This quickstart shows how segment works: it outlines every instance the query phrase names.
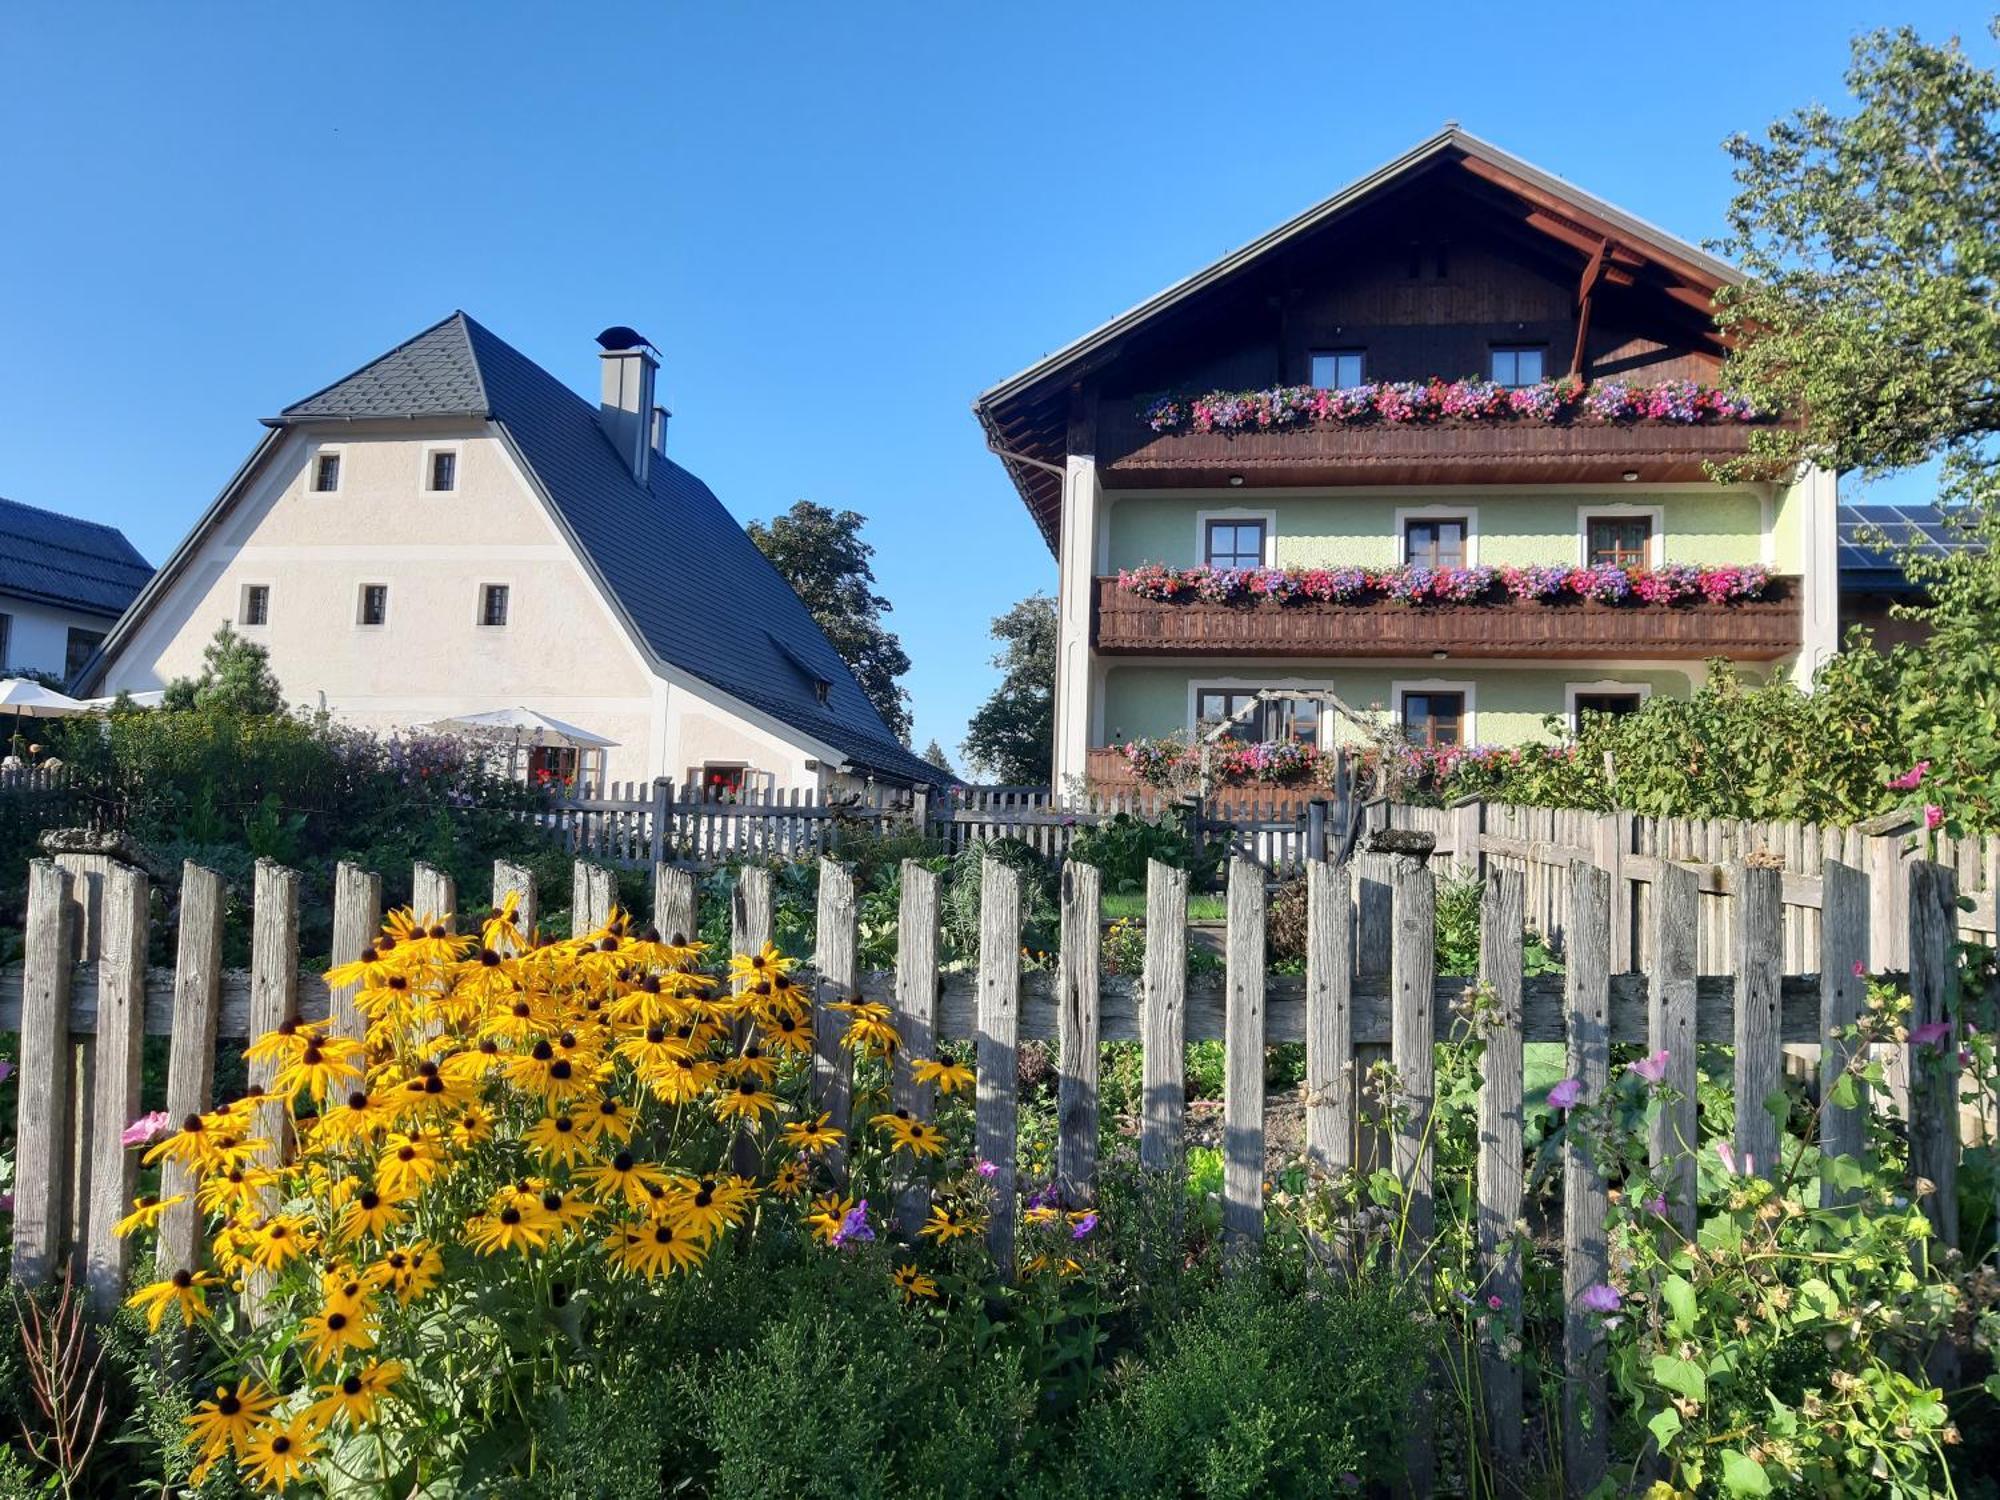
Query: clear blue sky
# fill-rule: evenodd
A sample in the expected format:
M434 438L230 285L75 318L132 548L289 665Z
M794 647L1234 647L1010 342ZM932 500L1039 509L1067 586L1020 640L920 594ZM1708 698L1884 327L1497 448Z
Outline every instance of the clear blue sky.
M801 496L866 514L882 587L911 658L917 746L936 736L956 754L967 716L990 689L988 619L1055 578L1053 563L968 412L974 394L1404 150L1449 119L1688 238L1717 234L1731 185L1719 141L1816 97L1836 101L1852 33L1901 20L1990 56L1981 5L1744 2L1670 6L1002 4L52 4L21 1L0 19L0 496L113 522L161 562L257 440L264 417L460 306L578 387L596 381L595 331L630 322L661 346L675 457L708 480L739 518L768 517Z

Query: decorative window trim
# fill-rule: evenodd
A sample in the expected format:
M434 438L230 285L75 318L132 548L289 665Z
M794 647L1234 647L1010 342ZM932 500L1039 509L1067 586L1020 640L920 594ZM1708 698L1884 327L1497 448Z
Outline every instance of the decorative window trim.
M482 580L477 586L475 593L475 628L483 630L504 630L512 625L512 593L513 583L511 579L490 578ZM486 606L488 589L499 588L506 590L507 600L507 619L496 625L488 622Z
M1463 520L1466 528L1464 567L1479 567L1480 536L1479 511L1477 505L1461 504L1433 504L1413 507L1398 507L1394 512L1392 543L1393 554L1399 566L1408 566L1410 562L1407 547L1407 523L1414 521Z
M1275 547L1277 535L1277 510L1231 507L1196 511L1194 557L1197 564L1206 564L1208 529L1211 522L1243 522L1260 521L1264 523L1263 566L1275 566Z
M1301 679L1272 680L1267 678L1252 679L1204 677L1190 680L1187 693L1185 721L1191 737L1200 736L1201 728L1198 713L1200 696L1205 692L1239 694L1266 691L1287 695L1325 691L1325 684ZM1316 711L1316 744L1329 745L1329 707L1321 702Z
M270 603L275 590L271 581L262 579L244 580L240 585L237 624L242 629L268 629L270 621ZM265 619L260 622L252 622L248 619L250 590L258 588L265 590Z
M1588 566L1590 553L1589 526L1593 519L1643 518L1651 521L1651 534L1648 546L1647 566L1653 568L1663 567L1665 534L1664 521L1664 506L1657 504L1631 503L1580 504L1577 513L1575 562L1577 566Z
M1479 743L1477 732L1477 685L1472 680L1423 679L1394 679L1390 686L1390 698L1395 725L1400 733L1405 722L1404 700L1407 693L1456 692L1463 696L1464 710L1461 738L1461 746L1471 746Z
M345 445L340 444L315 444L310 453L306 473L306 486L308 494L325 498L337 498L343 493L347 472ZM317 488L322 456L336 459L335 485L330 491Z
M392 591L386 580L366 580L356 585L355 612L353 619L353 628L362 631L380 631L386 629L390 621L392 609ZM365 606L366 590L377 586L383 590L383 613L380 622L368 622L363 619Z
M1573 735L1580 729L1578 699L1581 695L1602 694L1629 694L1638 696L1642 704L1649 699L1653 690L1649 683L1605 679L1593 681L1565 683L1565 718Z
M460 489L459 480L462 476L462 444L458 442L443 442L422 444L422 466L420 472L420 487L423 494L456 494ZM453 458L453 487L449 490L438 490L433 487L433 456L438 453L450 453Z

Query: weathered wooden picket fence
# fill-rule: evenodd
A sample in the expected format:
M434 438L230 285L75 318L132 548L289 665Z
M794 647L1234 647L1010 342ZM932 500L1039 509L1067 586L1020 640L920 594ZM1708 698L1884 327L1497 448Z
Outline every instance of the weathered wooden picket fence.
M1880 894L1875 873L1828 857L1817 876L1818 946L1808 973L1785 970L1782 872L1755 862L1729 866L1718 893L1731 904L1728 973L1698 972L1703 871L1668 860L1644 867L1650 887L1637 965L1619 958L1612 873L1577 859L1563 869L1564 974L1524 977L1527 878L1490 847L1477 980L1438 976L1434 944L1436 874L1420 839L1403 852L1308 864L1308 966L1302 978L1266 972L1267 871L1240 857L1228 869L1227 971L1219 977L1187 973L1187 875L1155 861L1149 872L1143 973L1111 976L1100 968L1099 872L1072 862L1061 873L1061 953L1045 970L1024 966L1021 874L996 860L983 867L977 959L964 969L940 969L940 878L915 861L903 865L896 968L859 973L856 886L848 866L821 864L813 974L820 1045L814 1068L818 1106L846 1126L851 1083L828 1004L859 993L894 1006L909 1052L928 1056L940 1038L975 1045L977 1154L995 1164L996 1201L1013 1204L1018 1184L1017 1047L1026 1038L1057 1042L1060 1131L1055 1175L1071 1202L1092 1201L1097 1168L1100 1041L1142 1044L1141 1165L1165 1174L1183 1155L1185 1044L1209 1038L1225 1042L1222 1225L1232 1248L1249 1248L1265 1231L1265 1048L1304 1042L1307 1152L1329 1174L1368 1164L1379 1149L1405 1185L1410 1273L1424 1277L1435 1214L1430 1139L1438 1050L1477 983L1485 1029L1475 1181L1477 1254L1502 1312L1491 1319L1482 1361L1486 1453L1502 1470L1520 1462L1524 1426L1520 1367L1500 1352L1517 1325L1522 1270L1514 1227L1524 1214L1524 1044L1561 1042L1589 1100L1611 1086L1613 1045L1668 1050L1668 1082L1680 1093L1653 1132L1652 1153L1677 1176L1669 1213L1684 1230L1693 1224L1693 1166L1677 1144L1694 1141L1697 1046L1734 1048L1735 1149L1767 1174L1780 1170L1780 1130L1763 1102L1779 1090L1784 1044L1819 1044L1823 1080L1836 1078L1849 1055L1839 1034L1862 1014ZM101 1309L123 1294L130 1250L110 1232L132 1193L135 1156L118 1138L140 1106L140 1046L148 1033L171 1037L167 1109L175 1120L210 1105L215 1050L303 1015L359 1033L352 1003L298 968L298 873L265 861L256 868L249 972L222 972L223 890L219 877L190 863L182 874L175 969L147 971L148 876L95 855L32 864L25 963L0 974L0 1027L21 1033L14 1278L32 1286L71 1261ZM1606 1219L1611 1184L1582 1132L1566 1140L1561 1184L1565 1475L1574 1493L1588 1491L1606 1471L1607 1399L1601 1319L1584 1308L1582 1292L1609 1279ZM1914 1026L1943 1018L1951 984L1957 871L1920 859L1897 871ZM1957 1059L1949 1049L1908 1066L1912 1172L1937 1184L1923 1205L1944 1243L1956 1243ZM381 878L342 864L335 880L334 962L355 958L380 923ZM663 861L655 866L652 920L666 934L698 930L695 877ZM730 900L737 948L760 944L772 930L770 871L742 869ZM579 862L571 895L575 926L588 931L607 917L617 888L610 870ZM164 1220L160 1250L168 1270L200 1262L200 1230L185 1204ZM1835 1153L1859 1148L1867 1102L1825 1110L1821 1144ZM462 903L447 876L419 865L413 905L420 914L454 913ZM1391 1062L1395 1106L1373 1119L1363 1089L1372 1059ZM490 897L518 891L531 923L538 895L527 871L498 863ZM987 1243L1001 1266L1014 1264L1015 1216L994 1213ZM897 1101L928 1117L930 1092L900 1076ZM897 1205L906 1234L924 1213L920 1187ZM1420 1418L1411 1463L1428 1462Z
M587 795L555 797L547 806L522 813L522 820L554 832L571 855L626 867L643 867L663 860L706 867L749 858L808 859L835 851L849 831L881 832L894 826L923 825L923 794L873 783L850 792L826 792L813 788L750 787L732 793L662 778L649 782L612 782Z

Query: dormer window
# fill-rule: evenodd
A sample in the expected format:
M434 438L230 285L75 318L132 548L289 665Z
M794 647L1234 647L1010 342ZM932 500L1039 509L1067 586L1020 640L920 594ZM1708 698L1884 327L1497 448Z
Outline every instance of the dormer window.
M315 493L329 494L338 492L340 487L341 455L337 452L323 452L316 455L313 476L313 489Z
M1541 346L1495 346L1490 353L1490 380L1504 387L1513 388L1531 386L1544 380L1545 352Z
M1365 365L1364 351L1359 349L1315 350L1310 357L1310 382L1313 387L1325 389L1348 389L1363 384L1365 379L1364 369Z

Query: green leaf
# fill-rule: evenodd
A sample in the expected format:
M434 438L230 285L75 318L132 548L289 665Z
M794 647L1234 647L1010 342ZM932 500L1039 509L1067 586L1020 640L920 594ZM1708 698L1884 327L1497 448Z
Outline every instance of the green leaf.
M1696 1324L1697 1314L1696 1294L1692 1285L1685 1277L1675 1274L1668 1277L1661 1286L1661 1295L1670 1310L1670 1325L1677 1332L1685 1334L1692 1331Z
M1770 1483L1761 1465L1742 1452L1732 1449L1723 1449L1721 1455L1723 1485L1730 1494L1768 1496L1771 1492Z
M1695 1401L1706 1400L1707 1386L1706 1377L1700 1366L1687 1359L1657 1353L1652 1360L1652 1378L1657 1385Z
M1657 1448L1664 1453L1682 1430L1683 1424L1676 1410L1670 1406L1656 1413L1647 1424Z

